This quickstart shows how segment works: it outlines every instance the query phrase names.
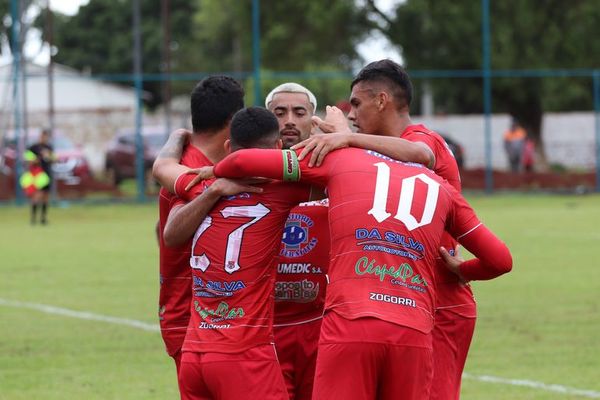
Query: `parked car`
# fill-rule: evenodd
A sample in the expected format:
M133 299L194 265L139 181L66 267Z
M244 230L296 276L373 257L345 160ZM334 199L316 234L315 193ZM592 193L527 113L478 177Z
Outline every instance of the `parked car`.
M52 145L54 149L55 160L52 165L53 177L59 187L64 186L68 186L81 191L85 191L84 187L88 182L91 177L89 164L82 150L69 139L60 132L55 131L52 140ZM17 142L15 138L14 132L9 131L4 137L0 149L0 172L8 178L8 180L14 184L15 174L15 163L17 152ZM32 129L28 133L26 147L23 138L20 141L19 150L22 155L26 148L37 142L41 131ZM24 162L22 169L27 168Z
M136 177L136 150L135 129L125 129L117 132L116 136L109 144L106 153L105 170L109 180L116 185L120 184L124 179ZM159 127L142 127L144 167L145 176L147 176L158 153L168 136L163 126Z
M444 134L440 134L445 141L452 152L456 160L458 166L461 170L464 165L464 151L462 145L461 145L453 139L448 136L449 135Z

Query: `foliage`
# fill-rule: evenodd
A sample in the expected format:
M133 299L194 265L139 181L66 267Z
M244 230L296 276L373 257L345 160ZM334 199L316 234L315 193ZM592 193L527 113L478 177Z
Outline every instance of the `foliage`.
M277 71L336 70L350 71L350 66L358 57L355 46L367 29L365 15L350 2L343 0L334 0L327 2L302 2L263 0L261 4L261 64L264 69ZM234 73L242 77L252 70L252 2L232 0L170 0L172 47L172 72ZM131 2L122 0L92 0L85 6L81 7L78 14L72 17L56 16L54 42L59 50L55 60L78 69L86 69L95 74L112 73L129 73L132 68ZM160 1L142 1L142 19L143 65L144 73L161 72L161 50ZM160 82L144 82L144 89L152 93L151 106L161 102ZM173 82L174 94L190 92L192 84L188 82ZM347 87L338 93L327 98L347 97ZM330 85L324 85L326 94ZM44 22L40 16L39 25Z
M326 2L301 2L269 0L261 0L260 5L261 67L268 71L346 71L350 73L351 63L357 59L356 44L368 30L365 15L350 2L343 0L334 0ZM225 0L205 0L200 3L199 10L194 18L194 42L200 44L195 58L189 57L190 62L197 58L195 67L205 71L230 71L239 72L252 70L252 9L250 1ZM309 78L293 78L314 91L321 103L334 102L349 95L347 83L317 81ZM268 79L262 82L262 94L266 94L275 84L284 81ZM246 92L252 93L252 80L248 78L245 82Z
M596 0L563 1L559 0L540 2L529 0L514 2L490 1L492 69L516 69L598 68L600 57L600 41L590 39L600 36L600 9ZM394 43L401 47L406 66L412 70L435 69L478 69L482 68L481 21L481 9L478 2L450 2L426 0L410 0L398 4L391 18L381 14L372 0L368 0L366 8L383 33ZM492 81L495 112L508 112L521 122L536 139L541 136L541 118L543 111L592 109L591 79L571 78L515 78L499 79ZM439 79L430 81L436 103L447 112L476 113L482 112L482 100L481 78L463 79Z
M87 5L80 7L78 14L72 17L56 14L54 20L54 45L59 49L54 61L81 70L86 70L94 74L129 74L133 68L132 2L123 0L91 0ZM144 73L160 73L163 69L161 65L162 34L159 1L140 1L141 15L142 59ZM184 0L170 0L172 9L170 17L171 33L172 62L174 71L192 48L191 46L180 46L181 43L187 43L193 28L189 21L196 9L195 3ZM156 81L144 81L144 89L153 95L148 103L152 106L161 102L161 83ZM42 25L45 19L43 12L38 19L38 26Z

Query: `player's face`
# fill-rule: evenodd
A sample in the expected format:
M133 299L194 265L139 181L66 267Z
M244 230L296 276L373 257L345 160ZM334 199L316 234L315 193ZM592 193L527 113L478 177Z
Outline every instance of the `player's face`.
M269 104L269 108L275 115L279 123L279 128L284 148L288 148L306 139L310 136L311 128L311 118L313 114L313 107L306 94L302 93L281 92L273 96L273 100Z
M376 93L373 87L365 82L358 82L352 89L350 99L351 109L348 115L348 118L360 133L375 134L378 132L378 125L380 121Z

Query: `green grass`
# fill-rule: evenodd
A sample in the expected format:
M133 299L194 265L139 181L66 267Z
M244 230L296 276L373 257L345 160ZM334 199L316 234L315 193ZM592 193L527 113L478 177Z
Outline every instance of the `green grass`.
M514 256L514 272L495 281L474 283L480 318L465 371L473 375L488 375L509 379L524 379L599 392L600 350L600 257L594 253L600 240L600 197L502 195L493 197L469 196L470 200L485 223L507 242ZM157 213L156 204L140 205L88 206L82 205L50 209L50 226L29 226L27 208L0 207L0 299L44 304L155 324L158 288L158 254L154 230ZM164 351L159 333L103 322L83 320L0 304L0 399L178 399L174 366ZM529 388L464 379L462 400L527 399L576 399L581 397Z

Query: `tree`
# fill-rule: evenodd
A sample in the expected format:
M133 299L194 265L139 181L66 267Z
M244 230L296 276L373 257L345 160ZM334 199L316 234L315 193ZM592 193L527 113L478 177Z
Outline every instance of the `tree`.
M266 71L305 71L340 70L349 72L352 64L358 57L355 46L369 28L364 14L351 1L341 0L318 2L283 0L262 0L260 4L262 69ZM248 0L170 0L172 37L175 50L172 57L172 72L237 73L245 79L252 70L252 2ZM129 73L132 67L131 2L123 0L90 0L74 17L56 16L54 44L59 50L54 60L78 69L86 69L95 74L108 73ZM142 1L143 68L145 73L159 72L161 40L160 1ZM323 80L315 89L318 95L326 95L321 101L334 101L347 96L347 85ZM144 82L144 89L154 94L150 105L161 103L160 82ZM175 93L190 93L192 83L179 81L174 83ZM264 80L263 91L274 81ZM251 79L246 79L247 89L251 86Z
M296 72L307 71L315 72L329 70L350 72L352 65L358 58L355 46L369 30L365 14L358 9L352 1L342 0L318 1L260 0L260 20L262 68L271 72L292 71ZM198 51L203 54L197 64L202 70L243 72L252 70L252 14L251 1L225 0L203 0L194 19L194 41L199 44ZM348 88L346 83L334 82L320 79L320 84L311 86L321 103L337 101L341 97L347 97ZM262 85L263 91L270 90L277 80L264 80ZM314 81L306 78L298 80L308 83Z
M56 14L54 20L54 45L59 49L54 61L81 70L86 70L94 74L127 74L132 72L133 58L132 5L129 0L91 0L87 5L80 7L78 14L71 16ZM141 1L141 24L143 73L158 73L162 71L161 64L162 33L160 19L160 1ZM195 3L187 0L170 0L171 6L172 47L177 48L172 53L172 63L176 65L187 55L182 51L191 49L176 45L180 42L185 43L191 35L192 28L191 20L196 8ZM143 88L153 96L146 103L152 107L161 102L161 81L144 81ZM37 25L42 27L46 18L43 12L38 19Z
M597 68L600 58L600 41L591 39L600 36L600 9L596 0L582 0L572 1L550 0L542 3L531 0L514 2L490 1L492 69ZM477 2L448 2L428 0L409 0L397 6L391 16L383 14L376 6L373 0L367 0L365 8L379 30L400 47L407 67L412 70L437 69L478 69L482 68L481 41L481 10ZM573 78L514 78L493 78L493 104L495 112L507 112L522 124L536 142L538 151L543 151L541 122L544 111L591 109L592 103L591 79ZM459 86L456 79L437 79L430 82L437 104L449 112L470 113L482 111L481 78L460 79Z

